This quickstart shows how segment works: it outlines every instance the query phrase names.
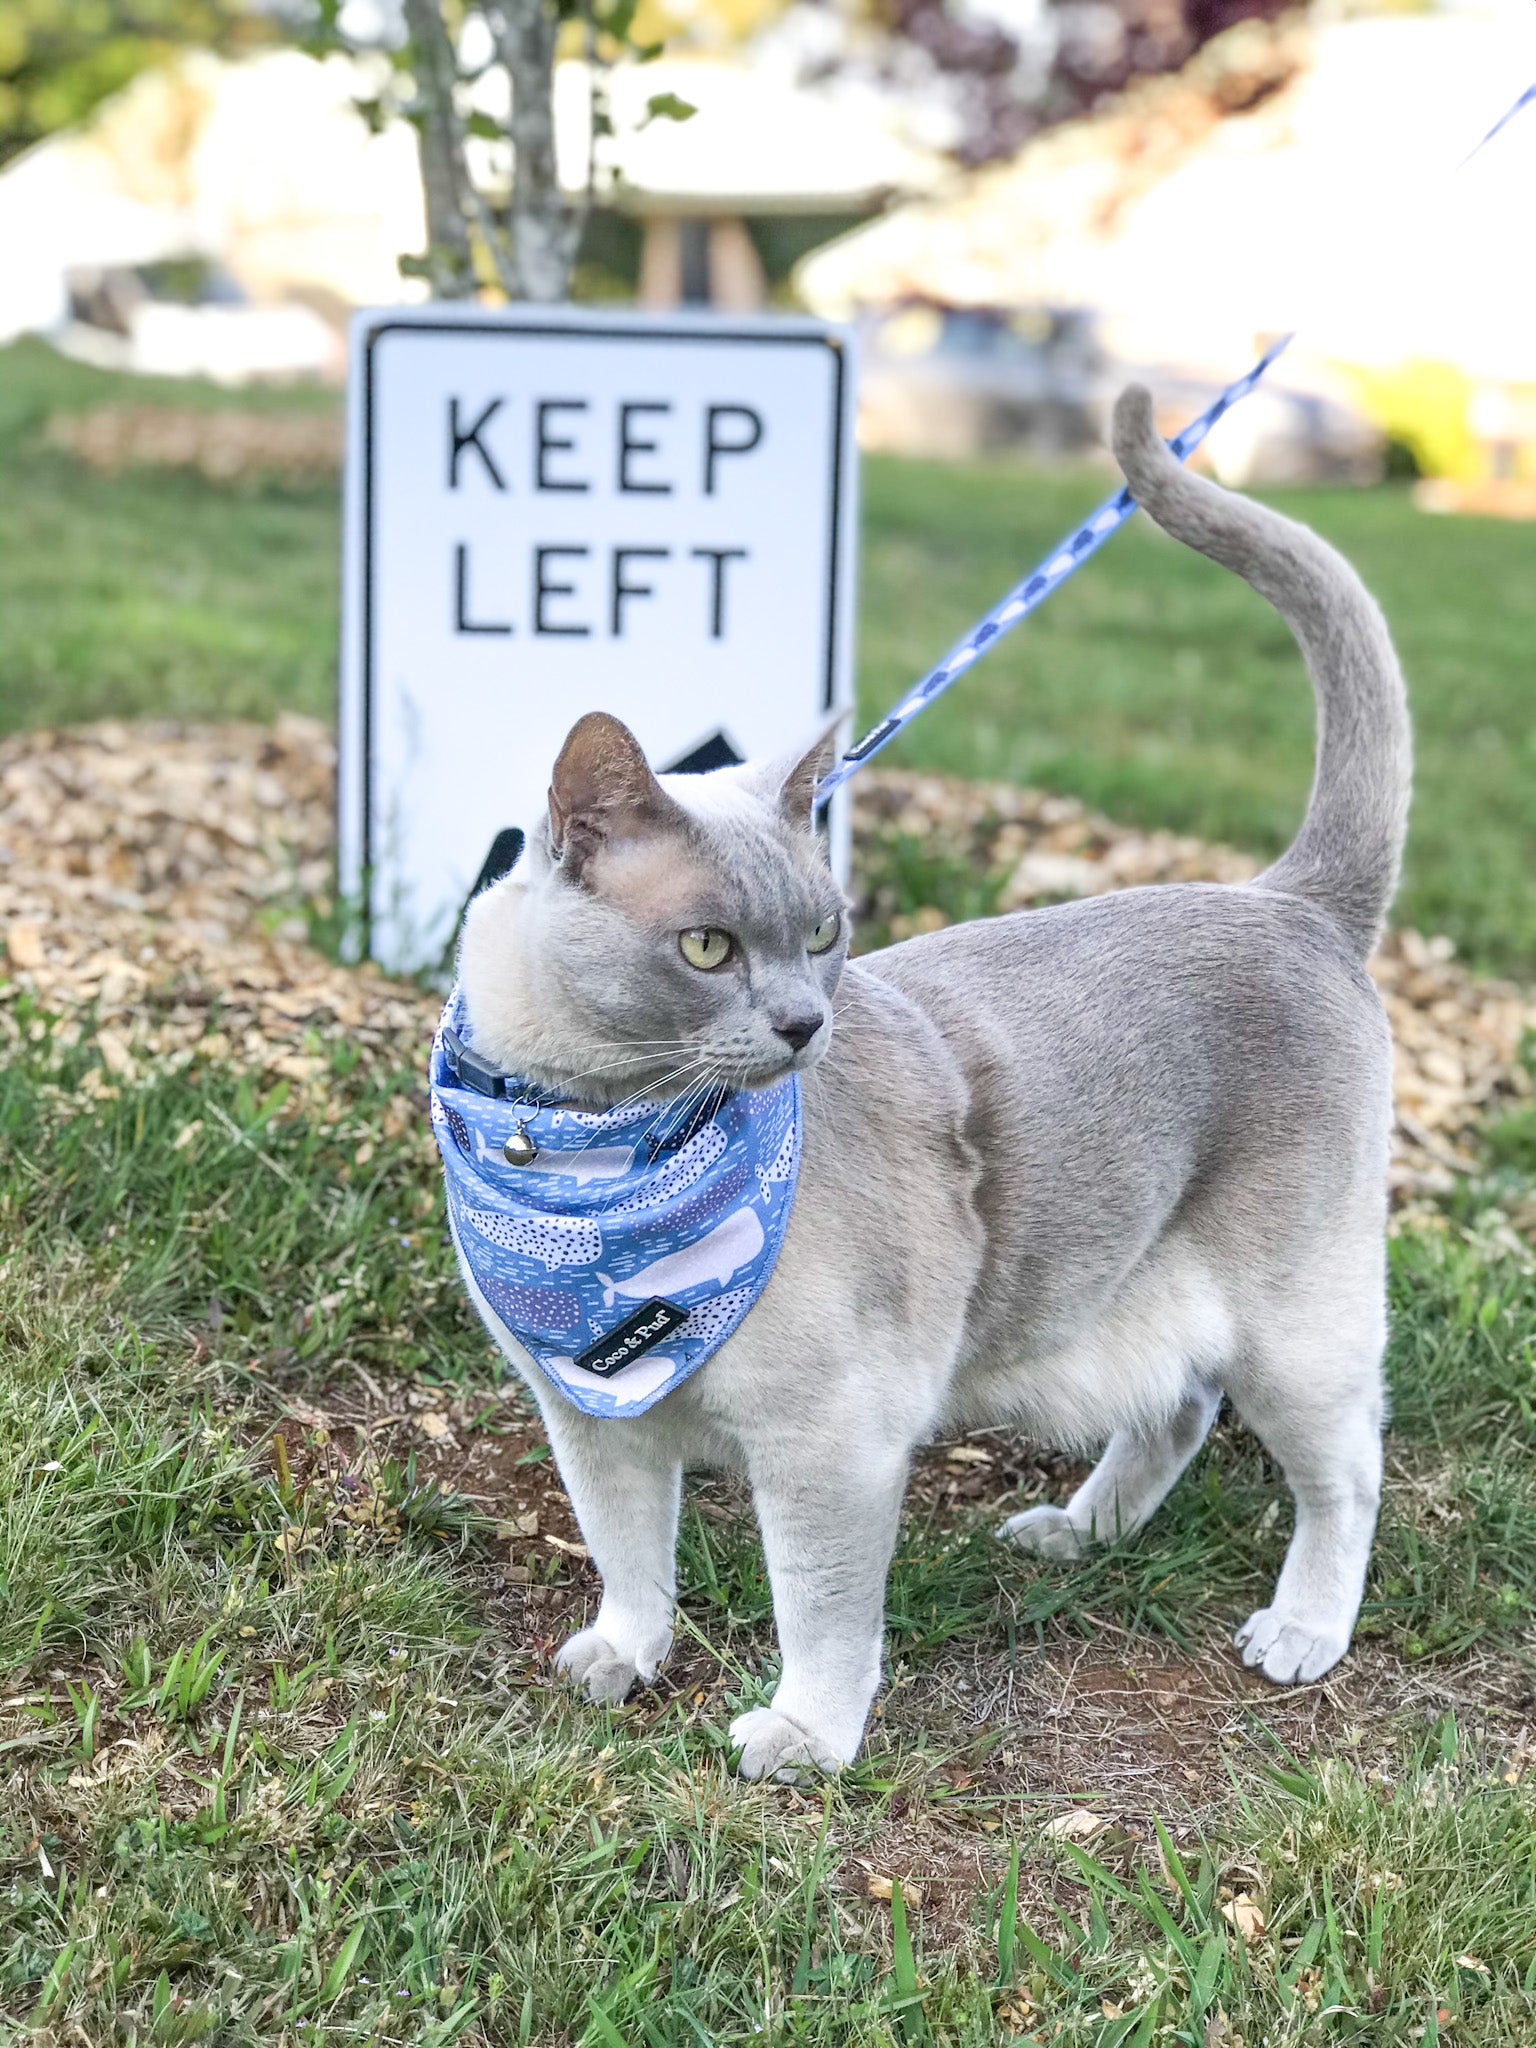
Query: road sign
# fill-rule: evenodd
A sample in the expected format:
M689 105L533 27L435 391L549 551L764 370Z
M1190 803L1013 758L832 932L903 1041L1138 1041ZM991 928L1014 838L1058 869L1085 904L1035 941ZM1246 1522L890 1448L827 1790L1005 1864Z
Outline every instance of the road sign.
M441 305L362 312L353 322L346 491L339 798L341 888L365 908L369 952L393 970L435 964L498 830L537 824L558 745L579 714L601 708L626 720L658 767L705 766L788 751L851 701L856 491L851 350L844 331L805 319ZM834 845L841 856L847 830L834 819Z

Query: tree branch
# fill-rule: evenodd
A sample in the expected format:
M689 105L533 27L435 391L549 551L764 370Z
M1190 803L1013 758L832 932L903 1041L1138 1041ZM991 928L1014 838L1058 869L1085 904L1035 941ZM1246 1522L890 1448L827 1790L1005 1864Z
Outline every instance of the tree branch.
M579 214L566 203L558 178L553 101L557 17L545 0L503 0L487 12L498 52L512 82L512 108L509 129L514 155L511 213L510 289L515 297L541 303L553 303L566 297L581 227Z
M433 296L451 299L471 296L477 288L465 204L471 188L464 156L463 127L453 96L458 77L456 56L436 0L404 0L404 11L411 44L418 103L415 117L426 207L428 269Z

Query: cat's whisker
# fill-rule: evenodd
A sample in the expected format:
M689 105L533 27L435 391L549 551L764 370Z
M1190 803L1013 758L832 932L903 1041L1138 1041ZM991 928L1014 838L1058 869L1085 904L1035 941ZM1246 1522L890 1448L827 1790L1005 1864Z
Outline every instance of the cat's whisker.
M637 1064L650 1059L656 1059L683 1053L693 1049L691 1041L684 1039L637 1041L609 1046L591 1046L588 1051L612 1051L619 1056L607 1065ZM606 1070L599 1066L576 1071L582 1074Z
M566 1087L577 1081L647 1063L654 1056L646 1054L607 1062L563 1074L559 1086Z
M662 1143L685 1127L697 1108L701 1107L708 1096L719 1084L720 1072L717 1062L706 1061L700 1077L672 1105L674 1112L673 1120L662 1137Z
M676 1111L680 1104L685 1104L699 1091L700 1081L696 1079L683 1088L681 1093L660 1106L655 1116L648 1120L640 1135L652 1132L663 1116ZM686 1063L664 1078L669 1082L681 1080L691 1073L698 1073L705 1086L714 1085L711 1078L715 1064L702 1055L698 1060ZM600 1206L600 1210L612 1206L625 1192L623 1186L616 1188L610 1201ZM674 1122L672 1129L678 1128L679 1124ZM658 1142L664 1143L666 1133Z
M709 1077L713 1071L713 1064L703 1055L692 1069L699 1077L689 1083L665 1103L653 1123L659 1124L663 1118L670 1116L671 1120L664 1131L659 1133L659 1142L665 1143L668 1138L685 1123L695 1100L702 1100L704 1092L710 1084Z
M718 1059L702 1054L697 1071L698 1077L676 1096L668 1106L672 1117L660 1139L664 1142L683 1127L711 1092L720 1085L725 1071Z
M568 1087L582 1079L613 1072L620 1068L643 1065L661 1055L651 1051L641 1051L620 1059L563 1074L559 1083L560 1087ZM674 1042L658 1041L658 1045L663 1046L670 1052L680 1052L688 1049L688 1041L679 1040ZM634 1092L640 1096L651 1091L645 1087ZM624 1100L635 1099L632 1095Z
M681 1080L696 1069L704 1055L700 1055L693 1060L686 1061L651 1083L637 1089L610 1106L610 1113L616 1113L632 1103L660 1093L671 1084ZM668 1097L658 1109L657 1116L662 1115L672 1098ZM657 1120L653 1116L645 1127L648 1131Z
M620 1112L629 1103L656 1091L644 1087L607 1108L604 1114L610 1117ZM585 1150L601 1140L613 1136L611 1132L599 1129L592 1132L584 1142L572 1150ZM686 1063L663 1078L663 1083L677 1079L689 1072L694 1063ZM659 1118L671 1104L674 1098L669 1098L656 1113ZM641 1135L652 1127L657 1119L653 1117L644 1128Z

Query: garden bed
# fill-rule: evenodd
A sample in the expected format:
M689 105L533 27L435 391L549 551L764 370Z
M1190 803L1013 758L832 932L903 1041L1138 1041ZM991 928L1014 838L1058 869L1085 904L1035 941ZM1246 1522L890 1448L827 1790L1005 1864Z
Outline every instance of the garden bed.
M332 892L334 750L323 726L290 713L271 726L113 725L22 735L0 743L0 922L15 983L93 1033L102 1058L98 1087L157 1063L223 1056L301 1088L329 1073L328 1047L344 1038L363 1058L419 1063L435 1016L433 996L365 967L345 967L312 942L337 931ZM865 941L899 938L967 916L1148 883L1246 880L1259 864L1237 851L1188 837L1123 828L1072 798L915 772L868 770L854 786L854 891ZM1444 1194L1478 1168L1478 1121L1530 1099L1533 1079L1521 1056L1524 1034L1536 1028L1536 997L1516 986L1464 973L1447 939L1392 930L1371 964L1393 1025L1397 1114L1391 1180L1398 1201Z

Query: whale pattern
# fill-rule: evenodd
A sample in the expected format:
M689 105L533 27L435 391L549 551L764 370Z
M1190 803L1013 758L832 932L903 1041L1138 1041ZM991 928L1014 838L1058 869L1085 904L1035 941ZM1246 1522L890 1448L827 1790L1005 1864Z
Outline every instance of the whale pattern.
M612 1404L613 1413L628 1409L639 1413L639 1404L649 1405L672 1384L678 1372L678 1361L664 1354L650 1353L642 1356L620 1376L610 1382L582 1368L568 1357L554 1356L547 1363L569 1394L576 1392L603 1399Z
M445 1106L445 1122L460 1150L467 1154L473 1154L473 1142L469 1128L458 1111L450 1106Z
M743 1162L732 1166L720 1176L712 1176L673 1208L670 1217L671 1227L678 1232L690 1230L695 1224L717 1220L734 1205L753 1177L751 1170Z
M547 1271L589 1263L601 1254L602 1238L595 1224L585 1219L554 1216L514 1216L472 1207L464 1212L476 1231L493 1244L542 1262Z
M500 1100L463 1087L448 1065L440 1026L431 1061L431 1120L443 1162L450 1228L488 1326L518 1367L588 1414L612 1418L643 1413L705 1363L748 1315L773 1269L791 1210L800 1156L801 1102L798 1078L725 1097L675 1151L662 1147L679 1105L646 1099L601 1112L554 1104L510 1079ZM609 1377L585 1366L643 1304L660 1296L687 1314L654 1350L640 1352ZM538 1149L531 1165L512 1165L503 1148L522 1124ZM445 1010L443 1023L470 1037L457 990Z
M555 1109L551 1114L551 1127L557 1129L566 1124L583 1129L608 1129L614 1126L614 1111L585 1112L568 1109ZM668 1105L650 1098L643 1098L624 1107L623 1120L626 1125L646 1125L665 1113Z
M669 1201L698 1181L725 1152L729 1140L716 1122L711 1122L674 1155L658 1161L653 1178L648 1177L643 1190L619 1202L604 1207L605 1217L620 1218L654 1208Z
M616 1280L599 1273L606 1307L618 1296L642 1301L657 1296L674 1299L711 1281L722 1287L740 1268L753 1262L764 1245L763 1229L754 1209L745 1206L700 1238L664 1256L623 1279Z
M632 1164L634 1148L630 1146L582 1146L564 1150L541 1152L524 1172L559 1174L574 1178L580 1186L590 1179L610 1180L626 1174Z
M581 1320L578 1306L572 1296L557 1288L545 1286L526 1286L505 1282L489 1271L480 1274L477 1282L489 1303L510 1328L524 1328L552 1339L567 1339L579 1330Z
M692 1309L682 1332L684 1338L696 1338L719 1345L743 1318L756 1299L756 1290L748 1286L731 1289Z
M768 1199L773 1185L789 1181L796 1170L798 1159L798 1132L792 1124L786 1131L778 1149L768 1165L757 1168L757 1176L764 1200Z

